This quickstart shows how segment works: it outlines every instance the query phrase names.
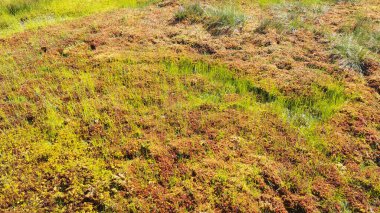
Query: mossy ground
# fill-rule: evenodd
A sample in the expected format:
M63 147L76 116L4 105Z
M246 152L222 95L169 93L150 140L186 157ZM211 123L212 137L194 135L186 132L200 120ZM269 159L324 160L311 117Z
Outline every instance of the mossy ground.
M375 62L371 62L366 76L346 67L341 67L331 48L330 34L340 32L340 28L355 23L355 17L343 15L365 11L374 21L380 18L375 12L380 6L376 1L361 4L317 2L331 9L311 15L317 19L306 18L303 26L286 23L280 31L274 24L257 31L261 23L257 17L272 17L274 2L266 4L241 1L241 11L249 17L242 28L227 34L213 34L201 23L175 23L175 15L180 8L178 1L166 1L143 9L123 9L22 33L0 40L0 209L5 211L102 212L176 212L180 211L263 212L375 212L379 210L380 178L379 174L380 103L376 84L379 72ZM201 1L202 5L219 5L217 1ZM334 24L331 17L338 17L344 20ZM316 2L309 2L304 10Z
M0 4L0 37L11 35L11 34L29 29L34 29L48 25L89 15L96 13L123 8L138 8L154 2L154 0L110 0L106 1L98 0L89 0L85 1L77 0L66 1L54 0L3 0Z

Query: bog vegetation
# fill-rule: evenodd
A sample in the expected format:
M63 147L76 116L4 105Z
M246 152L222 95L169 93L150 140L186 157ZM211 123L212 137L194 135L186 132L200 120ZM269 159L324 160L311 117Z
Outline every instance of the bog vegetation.
M380 124L380 95L379 58L380 54L379 1L364 3L348 0L307 0L297 1L275 0L230 1L82 0L0 0L0 136L0 211L25 212L279 212L376 212L380 210Z
M31 29L54 23L61 22L61 21L89 15L94 13L120 8L134 8L149 4L154 0L109 0L105 1L101 0L85 0L87 1L77 0L64 1L58 0L2 0L0 3L0 36L10 35L12 33L22 31L26 29Z

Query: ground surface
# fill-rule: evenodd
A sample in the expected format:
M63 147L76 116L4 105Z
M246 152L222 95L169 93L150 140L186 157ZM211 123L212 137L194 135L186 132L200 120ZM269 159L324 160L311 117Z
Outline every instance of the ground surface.
M245 26L228 34L212 35L202 23L177 22L174 17L182 2L166 1L141 9L125 9L108 12L32 31L22 32L0 40L0 210L17 212L34 211L102 211L111 212L140 211L175 212L179 211L256 212L380 212L380 72L377 58L370 60L364 75L351 69L342 68L331 52L331 40L327 39L325 28L337 33L343 26L350 25L358 13L364 14L379 24L379 1L329 4L327 9L310 20L312 28L304 27L281 33L272 28L260 33L256 30L263 18L273 16L271 9L253 4L243 4L242 11L249 16ZM218 4L213 0L201 4Z

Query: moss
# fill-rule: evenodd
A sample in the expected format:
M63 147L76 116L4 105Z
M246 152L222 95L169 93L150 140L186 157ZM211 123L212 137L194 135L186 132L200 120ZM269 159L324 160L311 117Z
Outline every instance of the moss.
M247 60L242 58L250 49L225 49L227 54L217 51L212 55L172 52L162 47L152 54L149 43L147 51L138 49L146 44L140 39L127 48L109 49L127 41L120 37L99 35L105 46L94 48L86 42L105 28L101 23L73 30L78 34L69 35L71 31L32 38L30 32L22 35L28 45L12 43L20 37L0 41L3 45L10 42L9 47L1 46L0 59L0 170L0 210L25 212L39 210L58 212L145 212L153 211L206 212L220 211L239 212L279 211L278 207L285 211L315 211L336 212L360 209L354 197L359 196L365 202L378 203L379 186L375 157L368 156L375 153L376 143L363 143L368 138L373 139L371 126L379 127L372 122L378 118L360 112L371 114L371 100L363 100L346 94L357 79L346 73L332 73L334 65L318 64L304 65L319 54L304 46L313 35L301 35L302 47L308 55L300 55L300 60L292 64L294 69L273 71L270 66L250 61L270 58L274 46L293 50L293 34L283 34L284 39L267 50L256 46L258 55ZM212 15L206 6L200 14L209 18L200 21L207 29L207 21L213 20L220 29L242 27L244 23L235 18L239 16L218 12ZM244 34L210 39L220 42L232 40L243 45L254 45L255 39L261 40L267 36ZM293 72L304 74L313 72L313 79L301 78L312 85L288 85L283 89L282 76L293 76ZM283 25L291 29L303 29L303 9L296 8L295 17ZM213 60L220 57L233 58L229 66ZM358 93L369 94L368 89L361 82L356 88ZM257 32L264 33L276 24L269 21ZM16 16L34 11L32 7L18 12ZM358 133L350 129L367 122ZM232 64L239 64L244 70L234 69ZM89 14L98 11L96 7L84 13ZM357 162L366 161L360 168L356 168ZM368 24L359 23L356 28L364 28ZM140 14L159 11L152 8ZM42 50L41 42L50 44ZM71 17L84 15L79 11ZM120 18L125 25L126 18ZM244 69L252 64L254 68ZM349 85L344 84L348 77Z
M11 1L7 0L0 3L0 37L8 36L16 32L22 31L25 29L33 29L50 24L61 22L63 20L72 19L89 15L95 13L120 8L132 8L141 7L156 2L156 0L119 0L103 1L93 0L84 2L77 0L71 1L49 0L19 0Z

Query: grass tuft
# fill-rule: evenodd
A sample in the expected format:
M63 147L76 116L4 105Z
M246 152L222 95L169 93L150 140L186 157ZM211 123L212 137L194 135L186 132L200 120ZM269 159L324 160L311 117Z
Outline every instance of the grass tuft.
M378 59L377 53L378 55L380 52L380 25L375 23L370 19L359 15L356 19L354 24L350 26L344 26L339 29L339 33L332 37L333 45L333 52L340 56L340 65L344 68L349 68L361 73L366 74L368 67L366 61L372 58Z
M239 10L235 7L231 6L213 7L203 7L198 3L197 3L183 7L176 13L174 17L176 21L182 21L186 20L192 23L203 23L206 29L213 35L228 34L232 33L234 30L242 28L247 19L247 17Z
M300 29L304 28L309 29L315 19L328 10L328 6L319 4L312 2L309 3L305 2L282 2L284 3L275 4L270 7L270 9L272 16L269 18L264 18L254 32L264 34L270 29L275 29L279 33L286 33L293 32Z
M216 34L220 34L229 33L233 31L242 27L246 21L247 17L241 12L236 8L231 6L225 6L227 7L215 8L209 8L207 12L209 17L206 24L207 28L211 33Z
M340 35L336 37L335 38L333 43L334 43L333 49L334 47L334 52L340 56L341 58L340 63L341 67L346 68L350 68L355 70L361 73L365 72L366 67L365 62L366 58L368 57L369 51L358 43L358 42L354 35Z
M204 16L205 12L201 5L199 3L195 3L181 8L180 9L175 15L175 19L176 21L180 21L187 20L193 23L200 22L201 22Z

